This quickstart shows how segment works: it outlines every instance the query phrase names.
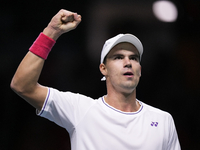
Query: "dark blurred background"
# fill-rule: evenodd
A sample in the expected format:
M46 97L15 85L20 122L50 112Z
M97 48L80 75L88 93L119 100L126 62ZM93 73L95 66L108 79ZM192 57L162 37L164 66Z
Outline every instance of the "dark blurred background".
M61 8L76 12L82 15L82 21L78 28L60 37L50 54L46 62L39 81L41 84L56 88L63 91L70 91L83 94L93 98L97 98L107 93L105 83L100 81L102 76L99 70L100 52L105 40L119 33L131 33L135 35L142 41L144 48L144 52L141 63L142 67L142 76L137 91L137 98L146 103L171 113L174 118L182 150L200 150L200 115L199 111L200 89L200 29L200 0L172 0L178 11L178 16L176 20L172 22L166 22L158 20L153 12L152 7L155 0L87 0L83 1L79 0L70 1L62 0L42 0L38 1L18 0L8 0L1 2L0 8L0 43L1 97L1 107L0 111L1 117L0 146L0 150L69 150L70 148L68 133L64 129L49 121L36 115L35 109L15 94L10 88L10 82L20 62L38 35L47 25L51 19Z

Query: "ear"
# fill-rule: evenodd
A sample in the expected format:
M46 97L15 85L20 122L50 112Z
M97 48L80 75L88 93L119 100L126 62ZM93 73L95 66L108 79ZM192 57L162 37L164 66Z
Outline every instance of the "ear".
M140 71L139 75L141 76L141 72L142 68L140 65Z
M99 67L99 68L101 72L104 76L107 74L107 70L105 64L101 63Z

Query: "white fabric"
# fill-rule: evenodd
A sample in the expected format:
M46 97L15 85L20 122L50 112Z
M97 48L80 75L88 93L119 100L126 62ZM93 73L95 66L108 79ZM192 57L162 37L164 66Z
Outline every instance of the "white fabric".
M127 42L133 44L137 49L140 55L140 59L141 61L143 50L143 46L140 40L135 36L131 34L119 34L107 40L103 46L101 53L101 62L99 63L103 63L104 59L111 49L116 45L122 42Z
M106 103L103 98L103 97L95 100L80 94L76 94L69 92L61 92L55 89L50 88L42 110L37 114L48 119L54 122L68 131L71 139L71 146L72 150L180 150L179 140L178 139L177 134L172 116L168 113L148 105L140 101L141 108L136 112L123 112L114 108Z

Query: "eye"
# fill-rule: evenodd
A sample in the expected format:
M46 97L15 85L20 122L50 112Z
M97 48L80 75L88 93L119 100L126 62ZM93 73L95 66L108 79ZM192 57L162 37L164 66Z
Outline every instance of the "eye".
M132 60L136 60L136 58L134 57L129 58Z
M117 56L113 59L123 59L123 57L121 56Z
M130 57L131 60L137 60L137 58L135 57Z
M131 56L130 59L131 60L139 61L139 57L137 56Z

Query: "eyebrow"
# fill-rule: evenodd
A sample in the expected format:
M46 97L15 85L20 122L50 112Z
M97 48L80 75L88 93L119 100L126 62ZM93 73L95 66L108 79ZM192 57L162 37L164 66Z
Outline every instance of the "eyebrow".
M135 57L139 59L140 57L140 55L138 54L133 54L128 57ZM116 53L118 54L114 54L109 57L123 56L125 55L118 53L120 54Z
M130 56L132 56L137 57L139 60L140 56L139 54L134 54Z
M110 58L114 59L112 58L119 56L123 56L123 54L118 53L111 55L112 56L106 55L106 57L104 59L103 63L106 64L107 60L108 59L112 59ZM139 60L137 61L140 62L140 55L136 53L137 54L133 54L128 57L135 57Z

